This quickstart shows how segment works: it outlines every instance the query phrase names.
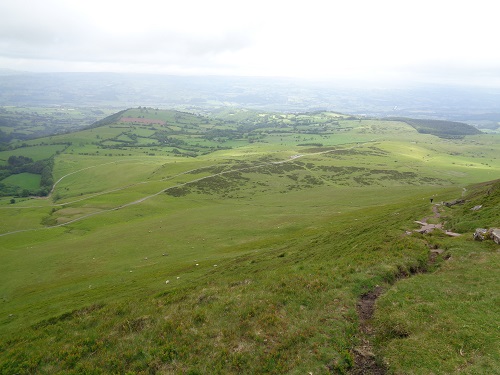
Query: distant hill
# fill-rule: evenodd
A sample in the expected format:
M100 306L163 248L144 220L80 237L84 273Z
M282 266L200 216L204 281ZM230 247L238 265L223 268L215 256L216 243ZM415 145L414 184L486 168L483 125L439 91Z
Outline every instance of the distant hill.
M461 138L466 135L470 135L481 134L482 132L476 128L470 125L464 123L458 122L441 120L421 119L399 118L392 118L395 120L405 122L414 128L420 133L425 134L431 134L443 138Z
M118 121L120 118L127 110L123 110L95 122L86 128L96 128L98 127L112 124Z
M464 87L452 85L441 85L409 84L402 86L363 84L345 81L313 81L288 78L265 77L209 76L177 76L145 74L89 73L34 73L0 70L0 106L49 106L90 107L136 107L140 105L189 111L194 108L206 110L229 107L239 107L270 111L305 112L324 110L381 117L394 116L401 117L447 119L455 121L473 120L486 114L500 113L500 88Z

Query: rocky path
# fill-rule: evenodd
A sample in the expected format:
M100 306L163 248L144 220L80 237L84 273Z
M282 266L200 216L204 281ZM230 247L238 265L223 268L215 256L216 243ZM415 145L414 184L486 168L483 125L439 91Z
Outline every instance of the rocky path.
M423 234L430 233L435 229L442 230L446 235L454 237L460 236L460 234L456 233L443 229L443 223L431 224L427 222L432 218L437 219L441 217L439 210L440 204L435 204L432 208L434 215L430 217L426 217L421 220L414 222L421 226L421 228L414 231Z
M373 290L362 295L358 301L356 308L360 325L360 344L353 350L354 358L354 365L350 373L353 375L383 375L387 373L387 370L383 363L376 359L370 337L374 335L373 328L370 322L375 310L375 304L378 297L384 292L380 286L376 286ZM436 204L432 208L433 215L414 222L422 226L414 232L426 234L435 229L442 230L449 236L460 236L460 234L444 230L442 223L434 224L427 223L431 219L440 219L441 215L439 210L440 204ZM428 244L430 249L428 263L430 265L436 262L438 256L442 255L444 250L437 248ZM405 274L400 277L408 277L412 275ZM423 270L415 270L415 274ZM406 233L411 234L411 232Z

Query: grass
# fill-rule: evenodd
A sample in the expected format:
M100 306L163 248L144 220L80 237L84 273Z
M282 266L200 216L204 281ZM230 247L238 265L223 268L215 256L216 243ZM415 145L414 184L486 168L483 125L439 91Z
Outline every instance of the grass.
M0 164L7 165L7 161L10 156L23 156L28 157L36 161L46 159L53 155L58 151L64 150L65 145L38 145L33 147L23 147L10 151L0 151Z
M88 308L35 325L26 332L31 332L29 350L31 359L42 372L76 372L99 367L103 372L144 371L153 367L160 371L185 372L189 371L238 373L304 371L325 372L325 363L344 357L355 340L356 324L354 305L357 294L373 283L370 267L378 263L380 254L387 255L386 264L400 263L402 254L414 255L416 250L425 255L427 250L419 245L410 250L395 240L391 245L377 249L366 248L366 236L386 236L385 229L369 214L370 219L357 220L354 215L332 228L327 223L303 230L288 227L282 234L264 235L259 239L249 232L251 240L233 242L226 257L216 256L216 268L207 250L201 260L189 258L180 269L170 269L165 263L161 275L146 262L170 262L176 251L172 248L167 257L150 254L147 261L143 260L144 249L134 251L142 254L131 274L121 261L105 264L110 254L96 249L93 253L100 256L97 267L92 267L92 273L96 276L103 270L112 267L122 271L121 286L117 288L102 280L94 278L92 286L71 282L74 297L89 298L100 306L104 295L129 289L125 294L99 308ZM21 357L25 343L9 340L10 349L4 348L16 359L10 368L14 370L30 365ZM58 338L51 346L49 358L46 350L35 349L48 336L57 335L58 331L72 332L71 336ZM366 229L362 238L338 237L349 228L357 233L357 227ZM401 219L384 209L379 220L395 222ZM48 295L40 295L39 299L53 303L60 300L53 291ZM122 257L129 251L118 242L116 255ZM92 350L85 349L88 340L101 342ZM73 263L81 262L81 255L73 254ZM67 355L65 348L71 342L76 343ZM72 268L71 264L55 262L65 269ZM137 296L137 281L140 285L141 296ZM102 337L101 331L109 332L110 336ZM207 347L206 340L217 343ZM118 360L124 354L128 361ZM94 247L86 240L89 250ZM96 349L100 355L91 355Z
M419 235L405 236L405 231L417 228L414 221L430 215L429 196L437 202L457 198L468 183L485 181L500 169L498 137L476 136L468 140L442 140L418 133L403 123L372 120L350 120L326 113L282 116L235 112L234 123L175 112L136 109L125 115L164 120L186 143L182 152L196 152L196 157L174 155L170 146L104 148L103 143L123 136L122 124L113 124L52 138L53 142L72 142L71 146L55 157L54 181L61 179L50 199L0 200L1 233L0 242L0 373L148 373L312 373L345 372L352 367L353 349L359 341L356 305L358 297L378 284L390 285L402 273L427 267L428 239ZM496 212L480 191L467 188L485 204L485 210L472 214L469 206L451 208L446 212L449 228L468 230L485 217L495 218ZM397 361L396 344L390 330L394 311L388 311L378 324L380 351L395 372L406 372L409 365ZM444 245L454 260L473 251L494 255L487 245L435 235L434 241ZM206 129L232 129L266 121L267 130L256 126L239 139L200 140ZM395 284L395 289L427 277L436 277L453 263L448 262L436 272ZM305 134L310 122L326 127L326 134ZM127 127L143 138L152 135L139 126ZM433 372L446 371L451 367L429 367ZM213 147L207 155L197 143ZM301 142L324 145L296 146ZM456 330L452 335L474 334ZM459 304L442 307L453 311ZM249 142L248 133L259 141ZM492 307L488 296L484 305ZM487 284L480 289L487 295ZM351 129L337 133L339 127Z
M427 241L446 250L446 260L436 272L429 274L422 274L400 281L379 299L374 322L376 329L377 345L384 360L394 373L415 374L437 374L462 373L475 374L500 372L500 356L498 352L498 325L499 303L497 290L500 286L500 281L497 271L500 265L497 245L491 241L480 243L472 240L471 230L476 227L483 227L487 228L500 226L500 219L498 215L499 193L499 183L476 186L471 194L466 196L468 203L463 207L457 207L446 213L452 227L460 229L468 235L457 239L450 239L437 234L430 236ZM470 220L470 205L483 202L485 209L481 212L475 214L475 220Z
M20 188L31 190L29 189L35 190L40 187L40 182L41 176L37 174L29 173L21 173L19 174L12 175L2 180L1 182L7 184L22 187Z
M379 300L375 322L379 336L380 353L395 373L418 374L439 373L443 374L463 372L471 374L478 373L498 373L500 360L497 348L498 340L498 327L494 316L498 316L498 296L496 292L500 286L496 271L500 265L496 249L492 246L479 246L474 243L461 243L447 249L452 258L436 274L422 275L400 282Z

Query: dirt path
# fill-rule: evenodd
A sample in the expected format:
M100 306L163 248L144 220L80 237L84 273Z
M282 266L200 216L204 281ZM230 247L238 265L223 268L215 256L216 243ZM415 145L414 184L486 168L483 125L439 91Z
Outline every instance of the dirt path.
M387 373L386 369L384 365L377 362L373 350L370 338L373 334L373 330L370 321L375 310L375 303L378 297L382 294L383 290L379 285L375 289L361 296L356 307L360 322L361 342L354 350L354 366L350 373L356 375L382 375Z
M383 290L380 286L376 286L373 290L362 295L358 301L356 308L360 324L360 344L353 350L354 354L354 367L349 373L355 375L382 375L387 373L387 369L382 362L376 360L370 338L374 334L371 322L375 309L375 304L378 297L382 295ZM426 233L434 229L438 229L442 230L442 223L436 224L427 224L430 218L436 219L441 218L441 214L439 210L440 204L436 204L432 208L433 215L416 222L423 227L415 232ZM437 246L426 243L429 247L428 265L432 265L436 262L438 257L444 254L444 250L437 248ZM398 275L397 279L409 277L417 273L427 272L425 269L415 269L409 274L405 273ZM446 235L455 236L460 236L460 234L444 231ZM444 260L450 258L445 255L444 255Z

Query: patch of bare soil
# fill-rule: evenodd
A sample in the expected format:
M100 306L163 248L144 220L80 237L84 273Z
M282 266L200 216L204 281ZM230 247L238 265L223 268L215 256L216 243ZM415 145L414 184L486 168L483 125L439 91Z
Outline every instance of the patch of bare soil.
M441 215L440 214L439 210L438 205L434 205L432 208L433 214L434 212L434 217L436 218L440 218Z
M362 334L362 337L360 345L354 349L354 366L350 374L359 375L379 375L386 374L386 369L384 365L376 361L376 358L373 352L373 347L369 339L373 332L370 322L374 312L376 299L382 294L382 288L378 286L375 289L362 295L357 305L357 310L360 321L360 330Z
M429 233L435 229L437 229L442 230L445 234L449 236L456 237L460 236L460 233L456 233L446 230L443 229L443 225L442 223L434 224L430 224L428 223L429 217L426 217L419 221L414 221L421 226L421 228L414 231L423 234ZM439 211L439 204L437 204L432 207L433 214L432 218L440 218L441 216L440 212Z

